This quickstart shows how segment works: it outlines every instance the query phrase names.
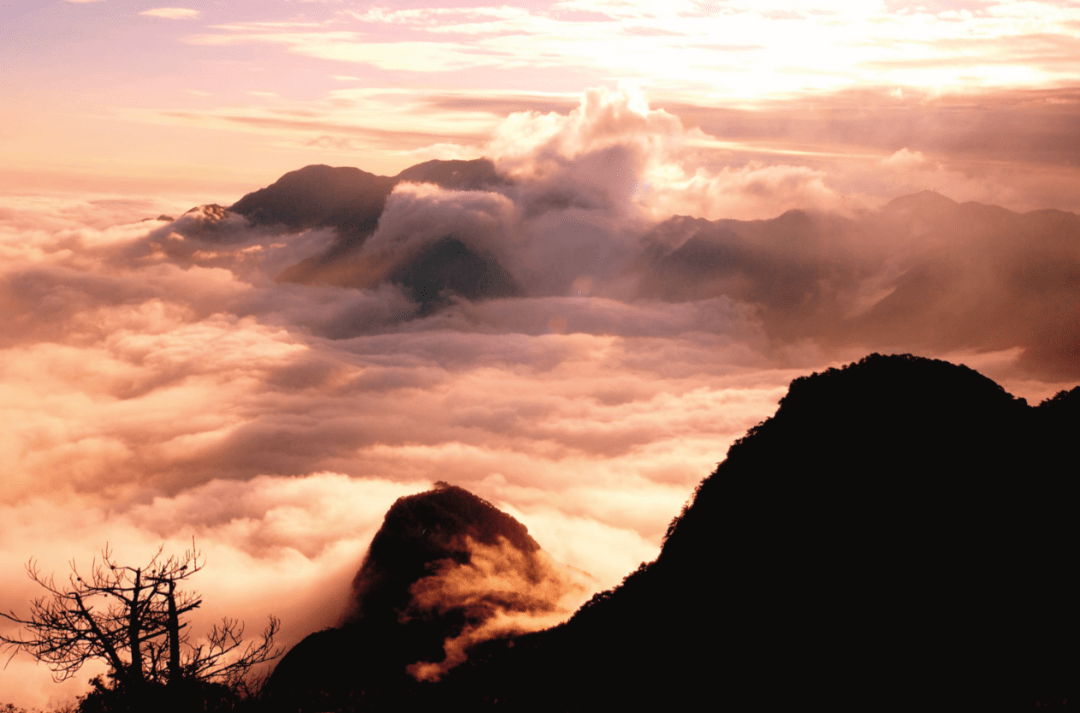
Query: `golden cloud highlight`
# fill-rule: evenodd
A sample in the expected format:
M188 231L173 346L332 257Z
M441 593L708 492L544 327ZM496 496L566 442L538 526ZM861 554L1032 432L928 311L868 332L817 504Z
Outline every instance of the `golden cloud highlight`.
M566 620L594 591L597 582L587 574L559 564L543 551L526 553L501 539L497 546L484 545L468 538L469 562L463 563L451 559L443 560L432 574L411 585L412 602L403 617L420 616L429 611L444 614L452 610L460 611L469 623L459 635L448 638L444 643L445 658L439 662L418 662L407 667L408 672L418 680L433 681L466 659L468 648L482 641L549 628Z

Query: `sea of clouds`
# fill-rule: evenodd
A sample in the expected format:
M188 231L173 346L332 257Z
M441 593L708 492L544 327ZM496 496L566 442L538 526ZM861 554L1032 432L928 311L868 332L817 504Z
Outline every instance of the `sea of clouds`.
M697 159L696 145L708 137L626 89L588 91L570 114L512 114L483 152L512 183L495 191L451 191L429 184L400 184L390 198L379 227L363 247L365 254L401 255L451 232L495 259L520 283L525 296L473 302L462 300L423 314L406 290L387 281L369 289L278 283L281 270L328 249L336 238L328 228L293 233L204 207L172 219L143 219L188 208L166 199L89 196L0 196L0 463L0 608L24 615L39 591L23 570L30 557L63 581L72 561L85 568L108 542L120 562L138 565L164 544L167 553L182 553L194 541L207 558L206 569L190 582L206 601L192 616L192 632L202 632L223 616L243 618L255 633L271 613L282 618L284 645L339 621L365 549L395 498L429 489L437 479L465 487L519 519L554 560L589 573L595 590L611 587L658 551L666 526L736 438L773 412L792 378L864 356L867 346L804 337L780 339L755 303L722 295L679 301L645 298L640 289L643 237L670 215L769 219L792 207L855 217L874 202L831 189L826 173L805 166L749 164L712 170ZM44 666L17 654L0 674L0 701L35 707L70 699L101 669L89 666L73 680L57 686ZM1018 367L1020 345L934 353L962 360L1036 401L1069 384ZM893 169L908 170L922 159L898 153ZM876 275L858 274L869 291ZM852 304L872 293L854 290Z

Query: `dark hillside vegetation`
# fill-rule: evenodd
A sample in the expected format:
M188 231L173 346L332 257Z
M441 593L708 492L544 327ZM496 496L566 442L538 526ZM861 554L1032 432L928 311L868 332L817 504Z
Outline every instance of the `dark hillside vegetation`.
M404 674L404 663L434 652L438 638L461 621L399 622L409 583L437 556L467 557L438 536L434 543L418 537L424 522L447 521L441 532L505 537L523 551L535 546L522 527L493 508L454 516L441 499L475 510L477 499L456 487L403 499L392 509L357 580L359 613L343 628L314 635L290 652L273 677L277 695L314 680L331 682L317 706L294 705L287 710L396 710L441 707L535 711L686 709L702 705L721 710L1034 710L1078 700L1076 576L1074 436L1080 426L1080 386L1034 408L968 367L918 357L872 355L854 364L794 380L775 415L740 438L670 528L657 561L643 565L612 590L596 595L565 624L542 632L486 641L470 648L468 660L435 683L421 683Z
M731 447L726 460L700 486L692 503L672 525L659 558L628 577L622 586L597 596L562 627L475 648L468 664L453 671L445 684L472 706L496 705L512 710L577 710L652 705L678 709L707 699L714 708L739 710L1026 710L1051 701L1075 700L1078 673L1074 519L1076 469L1071 434L1080 426L1080 387L1034 409L970 369L926 358L872 355L847 367L795 380L776 414Z

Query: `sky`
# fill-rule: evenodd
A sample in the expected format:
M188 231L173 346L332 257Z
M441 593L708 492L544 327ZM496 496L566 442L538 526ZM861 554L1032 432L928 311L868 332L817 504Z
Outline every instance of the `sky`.
M119 561L145 561L161 546L180 554L195 538L208 563L192 585L205 596L192 630L225 616L242 617L255 632L271 613L283 619L283 644L338 621L365 549L393 500L443 480L463 486L520 519L553 559L591 574L594 590L610 587L657 553L667 525L735 439L773 412L792 378L904 345L972 366L1034 403L1076 383L1076 240L986 252L962 223L939 235L883 227L890 200L925 190L1013 211L1080 211L1080 2L794 2L577 0L521 3L290 1L187 2L167 7L145 2L13 0L0 3L0 407L6 427L0 438L0 609L23 613L36 592L23 567L31 557L63 580L73 559L83 567L109 542ZM429 316L387 277L365 288L279 281L280 272L334 244L330 229L290 232L191 207L226 205L304 165L353 166L388 177L424 160L483 157L514 182L512 188L459 192L426 184L399 184L359 261L411 254L451 229L497 260L521 285L521 297L455 303ZM740 277L705 295L677 293L693 274L651 267L646 242L676 250L695 223L655 232L670 217L769 220L795 208L838 227L813 254L765 243L748 248ZM948 283L940 303L951 325L923 338L901 319L857 340L788 311L759 267L785 269L834 290L837 313L855 320L898 289L912 256L927 255L964 278ZM16 655L0 673L0 703L43 707L71 700L99 668L57 685L45 667ZM1052 331L1064 343L1055 356L1035 358L1037 341ZM1051 237L1059 214L1039 213Z

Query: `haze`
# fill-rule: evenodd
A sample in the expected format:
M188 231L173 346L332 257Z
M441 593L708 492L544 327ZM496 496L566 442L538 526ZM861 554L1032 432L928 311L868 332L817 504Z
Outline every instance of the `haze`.
M554 560L591 574L594 591L612 586L657 552L666 526L736 438L771 413L793 378L876 351L907 351L966 363L1034 403L1080 380L1080 200L1080 2L640 2L601 0L474 5L457 2L194 1L177 7L114 0L15 2L0 5L0 403L6 427L0 436L0 608L24 612L35 592L22 567L31 556L64 579L70 559L86 565L107 541L121 561L145 560L160 544L181 553L194 535L208 562L195 585L205 598L194 628L229 614L257 629L270 612L283 618L285 645L339 620L362 555L394 499L444 481L467 488L519 519ZM487 158L506 183L467 190L414 181L397 184L374 232L345 266L367 265L364 280L296 272L295 265L334 250L334 227L292 229L193 206L229 205L291 171L317 163L391 176L422 161ZM449 234L505 269L514 293L425 304L399 283L408 259ZM44 667L17 655L0 674L0 703L40 707L72 699L96 670L58 686ZM796 209L782 222L706 224L672 217L765 222ZM819 242L783 243L795 223Z

